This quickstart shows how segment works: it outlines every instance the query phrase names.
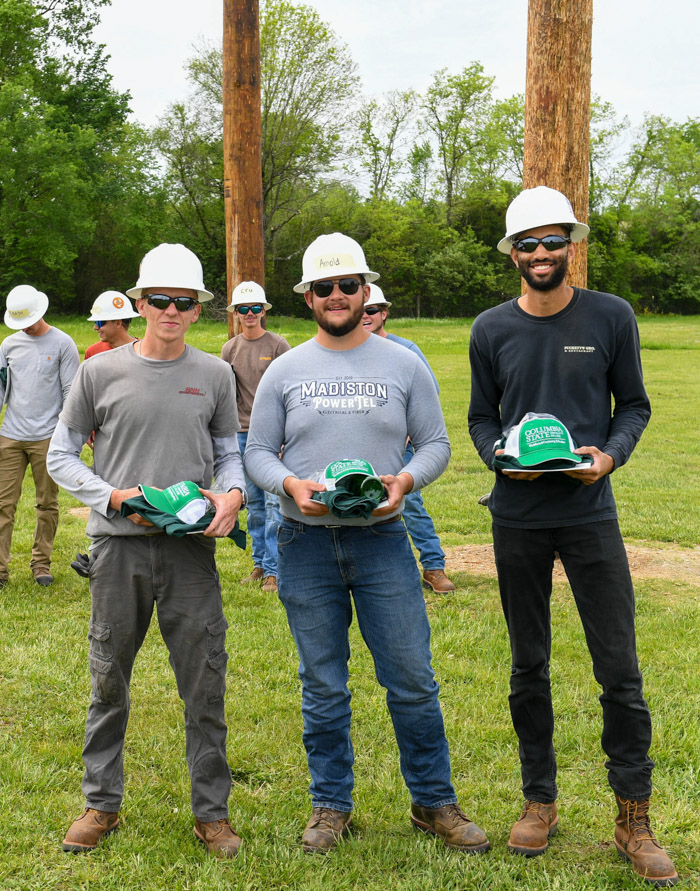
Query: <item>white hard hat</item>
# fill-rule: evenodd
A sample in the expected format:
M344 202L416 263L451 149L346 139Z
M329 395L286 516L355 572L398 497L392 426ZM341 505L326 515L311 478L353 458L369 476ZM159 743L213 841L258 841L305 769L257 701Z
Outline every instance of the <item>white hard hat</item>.
M303 256L302 269L303 280L292 289L297 293L303 293L310 289L311 283L320 279L350 275L363 275L366 283L376 281L380 275L368 269L363 249L354 239L340 233L320 235L308 246Z
M257 283L253 281L243 281L237 285L233 292L231 302L227 308L228 312L234 312L236 307L243 304L261 304L265 310L272 309L271 304L267 302L264 289Z
M106 321L139 317L138 313L134 311L131 303L124 295L117 291L109 290L100 294L96 299L91 309L91 314L88 318L88 321Z
M506 236L497 243L498 250L506 254L510 254L513 236L528 230L548 225L563 225L572 227L570 237L572 242L579 242L587 236L590 230L587 225L576 220L570 201L563 193L545 186L539 186L524 190L511 202L506 213Z
M50 304L46 294L29 285L20 285L15 287L9 292L6 302L6 311L4 317L5 325L15 330L20 330L30 327L43 318Z
M182 244L163 243L148 252L141 261L138 280L134 288L128 289L125 293L133 299L140 299L144 288L183 288L195 290L201 303L213 299L214 295L204 288L202 266L197 256Z
M372 305L377 305L385 307L391 307L391 302L385 299L382 289L377 284L370 284L370 296L368 300L365 304L365 308Z

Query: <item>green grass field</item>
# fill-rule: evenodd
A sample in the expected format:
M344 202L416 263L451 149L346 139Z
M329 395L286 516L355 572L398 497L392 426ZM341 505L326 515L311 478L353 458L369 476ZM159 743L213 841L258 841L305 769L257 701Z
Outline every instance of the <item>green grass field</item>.
M353 623L351 672L356 760L356 814L354 837L327 858L304 856L299 841L309 813L308 779L302 743L295 650L279 600L236 582L250 570L250 557L224 541L219 550L230 658L227 700L230 763L235 780L230 805L232 823L245 840L245 850L235 863L210 860L192 836L182 710L163 643L154 624L135 667L125 758L126 784L122 827L98 851L78 857L60 852L64 831L82 807L80 755L89 690L87 664L88 584L68 567L76 552L87 550L83 519L69 512L78 503L61 492L62 515L54 555L55 585L43 590L34 584L28 567L33 525L33 491L28 475L16 522L10 584L0 592L4 619L0 625L0 888L20 891L89 889L215 891L219 889L388 889L529 889L630 889L646 887L618 857L612 844L614 803L605 779L598 697L580 624L567 585L556 584L552 607L554 633L552 669L560 776L560 831L546 855L530 861L508 855L505 842L520 805L518 755L507 706L509 651L494 577L455 572L459 590L450 597L426 596L433 630L433 652L451 748L455 784L464 810L488 832L493 848L485 857L464 857L413 831L408 822L409 796L402 782L390 720L365 647ZM672 852L685 889L700 887L700 581L648 577L637 583L639 652L654 723L655 790L652 815L662 843ZM700 403L700 317L640 318L645 375L655 413L638 449L614 480L626 541L696 552L700 527L700 455L697 414ZM469 322L392 320L390 329L419 343L439 378L454 454L448 471L424 495L446 548L490 542L489 515L475 500L490 488L490 476L478 461L467 432ZM227 336L223 323L201 322L191 331L190 342L217 355ZM310 322L270 317L270 326L296 345L314 333ZM52 320L75 338L81 351L95 339L90 323L77 319Z

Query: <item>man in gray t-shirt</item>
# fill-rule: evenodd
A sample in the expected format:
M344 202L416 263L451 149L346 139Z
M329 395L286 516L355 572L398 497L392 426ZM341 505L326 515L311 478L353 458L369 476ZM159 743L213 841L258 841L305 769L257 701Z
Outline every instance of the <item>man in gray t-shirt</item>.
M0 343L0 408L6 402L6 411L0 431L0 588L8 584L10 552L16 507L20 497L27 467L31 464L36 496L36 520L30 568L37 584L48 587L54 580L50 572L52 550L59 519L58 488L46 470L46 454L59 414L79 365L79 354L73 340L65 333L47 323L44 318L49 302L45 294L28 285L14 287L7 298L5 324L16 331Z
M490 848L485 834L460 810L451 780L450 760L430 651L430 630L418 571L400 514L405 495L435 480L448 465L450 448L437 393L428 370L412 352L369 334L361 325L370 282L379 277L368 269L362 247L348 237L337 233L318 237L303 255L303 281L295 287L313 311L318 327L316 337L276 359L261 380L253 408L245 457L246 474L261 488L279 494L282 516L278 537L279 592L299 654L305 744L311 779L312 815L301 838L305 852L327 853L349 829L353 804L353 752L350 737L350 694L348 689L349 627L354 603L359 626L372 655L379 684L385 687L405 780L411 794L411 820L418 829L439 835L450 848L479 853ZM367 518L338 518L312 496L326 488L317 480L327 464L345 458L363 459L372 465L386 487L386 501ZM409 435L417 450L412 460L404 467L404 446Z
M157 601L158 622L185 707L186 747L195 835L215 856L234 857L242 843L227 821L231 776L226 755L226 725L224 711L227 627L214 555L216 538L230 534L244 499L244 480L237 439L238 421L231 368L220 360L185 344L186 331L199 317L202 302L214 296L204 288L199 258L182 245L162 244L145 255L136 287L127 292L146 321L146 332L142 341L120 346L82 364L52 439L47 467L57 483L92 508L87 530L92 542L89 572L92 607L89 630L92 695L88 712L83 753L85 810L71 825L62 844L65 852L88 852L117 827L124 786L122 754L129 711L129 689L135 658L144 640ZM164 488L185 480L195 483L216 510L205 532L174 539L137 514L121 516L122 503L140 494L138 484ZM81 448L94 430L94 466L89 468L80 461Z

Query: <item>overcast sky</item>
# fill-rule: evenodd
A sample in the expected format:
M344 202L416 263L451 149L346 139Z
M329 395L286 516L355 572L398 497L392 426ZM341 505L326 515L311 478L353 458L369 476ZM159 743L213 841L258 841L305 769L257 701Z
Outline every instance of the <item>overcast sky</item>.
M469 0L306 0L349 46L368 95L377 95L394 88L424 89L434 71L445 66L455 73L475 60L482 63L487 74L495 77L496 95L501 98L524 91L527 24L527 0L500 0L499 4ZM700 1L691 0L594 0L592 92L613 104L619 115L627 114L633 125L640 123L645 113L662 114L678 122L700 115ZM154 125L170 103L185 98L189 89L182 69L199 38L221 42L223 0L113 0L113 6L104 10L96 36L112 56L109 66L117 90L131 92L134 118L145 125Z

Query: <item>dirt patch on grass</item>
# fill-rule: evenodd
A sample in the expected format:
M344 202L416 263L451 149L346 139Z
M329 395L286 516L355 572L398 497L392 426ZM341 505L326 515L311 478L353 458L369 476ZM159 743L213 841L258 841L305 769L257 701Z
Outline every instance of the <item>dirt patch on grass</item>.
M82 507L78 507L70 508L67 512L71 515L86 521L88 520L90 512L90 508L84 506Z
M700 548L688 549L672 547L652 547L627 545L626 548L633 578L646 579L668 579L700 585ZM495 577L496 573L492 545L467 545L446 549L448 571L467 572L476 575ZM561 562L556 560L553 575L555 581L566 581L566 576Z

